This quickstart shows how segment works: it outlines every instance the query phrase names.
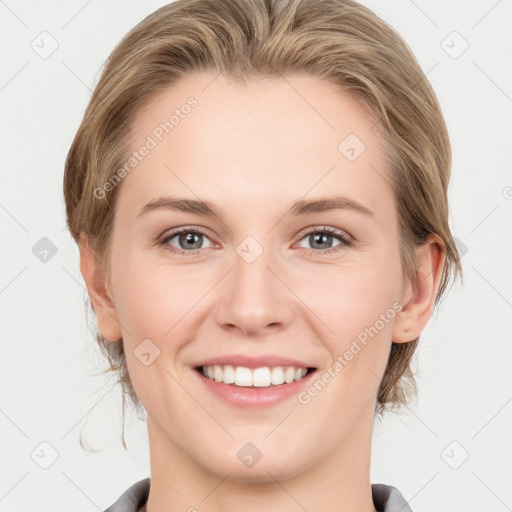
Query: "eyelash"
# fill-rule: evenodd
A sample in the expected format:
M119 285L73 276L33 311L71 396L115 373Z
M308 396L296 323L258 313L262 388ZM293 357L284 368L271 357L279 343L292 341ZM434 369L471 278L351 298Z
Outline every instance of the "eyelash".
M326 249L307 249L310 251L317 252L323 255L343 250L344 247L349 247L353 245L353 240L342 231L325 226L321 228L314 228L304 233L300 241L312 234L327 234L339 239L341 243L339 245ZM167 243L170 240L183 233L189 233L200 234L208 238L207 233L200 229L183 227L185 228L180 228L170 233L157 244L161 247L166 246L165 249L173 253L183 255L195 255L202 249L188 250L179 249Z

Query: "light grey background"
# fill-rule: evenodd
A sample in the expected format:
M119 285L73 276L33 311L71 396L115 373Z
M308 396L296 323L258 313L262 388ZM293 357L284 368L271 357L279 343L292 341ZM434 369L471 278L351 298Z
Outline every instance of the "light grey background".
M132 416L127 418L128 453L120 444L120 394L112 379L93 375L105 366L88 328L84 311L84 284L79 269L78 250L65 228L62 182L64 160L104 61L124 33L166 1L72 1L20 2L0 1L1 72L0 76L1 162L0 214L2 234L0 304L2 332L0 366L0 511L74 510L80 512L104 510L133 482L150 475L145 423ZM396 28L410 45L438 95L449 127L453 150L453 172L450 187L450 223L464 254L465 287L456 286L427 326L417 356L419 399L404 416L390 415L375 428L371 481L396 485L415 511L504 511L512 508L512 438L512 349L510 329L512 314L512 174L509 151L512 140L512 0L451 1L367 0L363 2ZM32 251L43 236L51 240L58 252L43 262ZM81 431L98 452L84 452L78 441ZM51 55L40 55L54 44L59 45ZM59 454L52 464L53 449Z

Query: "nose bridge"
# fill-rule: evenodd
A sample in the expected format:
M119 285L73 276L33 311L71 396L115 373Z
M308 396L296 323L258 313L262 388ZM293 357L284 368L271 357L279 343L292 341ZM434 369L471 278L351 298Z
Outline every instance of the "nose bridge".
M288 290L276 276L271 251L268 246L264 248L262 244L252 237L247 237L237 246L233 261L234 267L225 284L223 296L217 312L219 323L234 325L246 332L256 332L270 325L283 325L290 320L290 299Z

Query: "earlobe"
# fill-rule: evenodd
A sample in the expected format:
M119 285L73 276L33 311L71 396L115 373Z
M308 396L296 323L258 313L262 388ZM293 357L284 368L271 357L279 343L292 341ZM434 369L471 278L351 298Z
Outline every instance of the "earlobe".
M84 238L79 244L80 258L80 269L88 290L89 295L97 320L98 328L105 339L112 342L120 340L122 335L114 304L108 293L104 275L99 266L93 250L88 240Z
M431 317L442 274L445 259L444 244L439 236L431 234L424 245L417 250L418 271L415 281L409 285L403 298L404 306L397 316L394 326L392 341L396 343L407 343L419 337Z

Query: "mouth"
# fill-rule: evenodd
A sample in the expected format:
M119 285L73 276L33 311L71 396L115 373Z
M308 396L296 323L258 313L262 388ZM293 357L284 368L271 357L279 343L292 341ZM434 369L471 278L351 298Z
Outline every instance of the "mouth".
M206 378L216 382L226 384L233 387L252 388L268 388L285 386L301 380L317 370L313 367L285 366L264 366L256 368L250 368L242 366L224 365L219 365L201 365L193 368L199 373Z

